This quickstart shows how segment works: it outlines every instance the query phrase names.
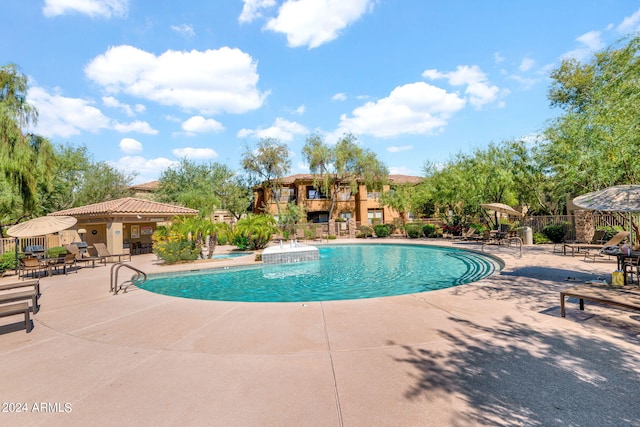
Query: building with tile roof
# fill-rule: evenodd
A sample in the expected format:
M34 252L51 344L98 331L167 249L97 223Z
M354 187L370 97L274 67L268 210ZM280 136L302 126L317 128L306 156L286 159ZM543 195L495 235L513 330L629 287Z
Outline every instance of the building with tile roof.
M158 224L166 222L177 216L194 216L198 214L197 210L149 200L131 197L127 197L59 211L49 214L55 216L72 216L78 220L75 230L86 230L80 235L89 246L95 243L105 243L111 253L121 253L124 248L130 248L134 253L141 248L150 248L152 235Z
M416 185L423 181L421 177L405 175L388 175L387 182L379 189L368 189L364 183L360 184L354 194L347 185L339 194L333 212L333 218L329 218L331 200L330 195L323 194L314 184L314 174L296 174L281 178L279 188L270 188L264 184L254 187L254 199L253 212L258 213L267 212L276 215L278 211L277 202L282 207L291 201L304 208L308 222L323 223L340 218L347 220L352 219L363 224L371 224L376 221L384 222L391 222L402 215L407 215L408 213L399 213L387 206L383 206L379 201L380 192L389 191L399 185Z

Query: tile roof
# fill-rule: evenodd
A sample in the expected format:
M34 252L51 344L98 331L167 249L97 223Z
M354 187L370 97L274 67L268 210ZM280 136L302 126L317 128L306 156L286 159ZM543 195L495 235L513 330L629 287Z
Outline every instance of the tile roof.
M416 176L393 174L389 174L388 178L392 183L401 184L417 184L422 182L423 178ZM283 177L281 180L283 185L287 185L295 183L297 181L314 181L314 174L295 174L289 176Z
M197 215L199 211L179 206L142 199L130 197L118 199L64 210L48 214L57 216L64 215L74 216L87 215L118 215L141 214L174 215Z
M155 180L156 181L152 181L135 185L129 187L132 189L138 191L154 191L158 189L160 184L159 181Z

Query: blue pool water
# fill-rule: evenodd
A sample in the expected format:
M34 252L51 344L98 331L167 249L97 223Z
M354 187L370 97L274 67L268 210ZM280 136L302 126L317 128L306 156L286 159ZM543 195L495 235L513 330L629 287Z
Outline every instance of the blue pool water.
M152 292L179 297L209 300L255 302L299 302L371 298L421 292L445 288L476 281L491 274L501 267L495 260L477 253L458 249L428 246L383 244L383 245L364 244L360 245L335 245L319 246L320 260L293 264L245 266L177 273L150 275L148 280L138 286Z
M253 254L253 252L235 252L233 253L228 253L216 255L213 255L212 259L223 259L234 258Z

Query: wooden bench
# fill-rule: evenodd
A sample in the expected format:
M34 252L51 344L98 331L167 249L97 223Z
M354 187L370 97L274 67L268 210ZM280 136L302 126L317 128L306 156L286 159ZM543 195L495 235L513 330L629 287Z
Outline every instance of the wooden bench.
M33 286L37 294L41 296L39 283L39 279L33 279L35 280L30 280L18 282L14 282L0 285L0 291L15 289L25 287L29 287Z
M24 321L27 334L32 330L32 326L29 313L30 311L29 305L27 302L20 303L0 306L0 317L6 317L20 314L24 314Z
M565 297L579 298L580 310L584 310L584 300L600 303L633 310L640 311L640 289L636 287L587 286L580 286L569 289L560 292L561 306L561 316L566 317L565 302Z
M34 313L37 313L39 309L38 302L38 293L34 290L32 291L26 291L6 293L0 294L0 304L15 302L17 301L30 300L32 301L32 309Z

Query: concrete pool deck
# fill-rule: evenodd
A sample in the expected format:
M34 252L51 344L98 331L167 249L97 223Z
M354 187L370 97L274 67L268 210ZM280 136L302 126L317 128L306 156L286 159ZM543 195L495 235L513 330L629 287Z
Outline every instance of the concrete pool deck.
M611 275L616 262L585 262L583 258L553 254L551 245L525 247L523 258L517 258L515 248L492 246L485 249L506 261L504 270L477 283L426 293L361 300L297 303L245 303L191 300L154 294L137 288L115 296L109 293L109 267L83 268L77 273L41 278L41 310L33 316L34 330L28 334L9 323L20 319L4 318L0 323L0 426L206 425L213 426L507 426L605 426L640 425L640 313L589 304L582 313L574 300L567 304L567 319L560 318L559 291L581 282ZM131 264L149 273L167 270L152 254L134 256ZM402 243L440 244L479 250L478 244L400 239ZM242 263L242 257L215 262L219 266ZM201 268L204 264L181 265L181 269ZM0 283L16 280L16 276L3 278Z

